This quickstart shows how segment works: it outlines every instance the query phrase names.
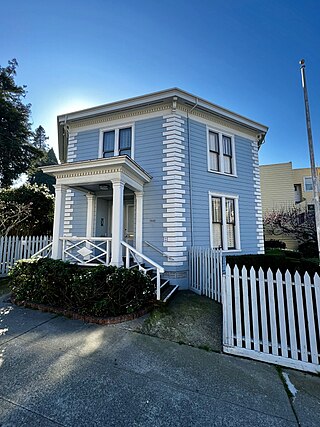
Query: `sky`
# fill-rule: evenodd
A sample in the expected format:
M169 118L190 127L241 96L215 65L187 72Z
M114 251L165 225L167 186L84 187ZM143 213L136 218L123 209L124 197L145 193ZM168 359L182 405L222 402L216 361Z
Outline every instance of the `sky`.
M320 165L320 33L319 28L320 2L311 0L240 0L170 0L68 0L42 1L34 0L2 0L0 11L0 64L3 68L11 58L17 58L18 64L16 83L27 86L28 93L26 101L32 104L32 129L41 125L45 128L51 146L57 151L56 115L173 87L177 87L268 126L269 130L260 152L260 164L292 162L294 167L309 167L309 156L299 59L305 59L316 163Z

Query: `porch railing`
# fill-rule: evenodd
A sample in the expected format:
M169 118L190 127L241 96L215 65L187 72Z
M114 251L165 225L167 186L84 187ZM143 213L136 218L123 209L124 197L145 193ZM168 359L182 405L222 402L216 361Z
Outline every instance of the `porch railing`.
M111 249L112 237L62 237L59 239L63 241L62 258L64 261L68 260L83 265L109 265L111 260Z
M164 268L131 246L127 242L121 241L122 246L124 246L126 251L126 268L130 268L130 255L138 267L140 271L144 272L146 274L150 268L142 266L145 262L150 265L156 270L156 294L157 300L160 300L161 278L161 274L165 272Z

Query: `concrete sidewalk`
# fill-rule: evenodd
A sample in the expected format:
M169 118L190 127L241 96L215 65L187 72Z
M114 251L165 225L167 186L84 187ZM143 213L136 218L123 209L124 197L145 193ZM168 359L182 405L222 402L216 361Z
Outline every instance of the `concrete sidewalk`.
M1 301L0 340L0 426L223 426L319 426L320 406L320 378L294 371L286 370L289 380L297 390L294 399L290 400L277 370L274 366L181 345L114 326L98 326L18 307Z

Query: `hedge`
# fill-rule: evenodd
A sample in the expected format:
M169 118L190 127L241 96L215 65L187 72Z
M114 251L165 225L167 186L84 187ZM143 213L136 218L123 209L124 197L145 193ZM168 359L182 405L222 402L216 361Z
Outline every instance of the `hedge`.
M296 253L288 251L283 251L283 254L261 255L249 255L227 256L226 261L232 268L235 264L241 269L244 265L248 268L254 267L255 271L261 267L265 272L269 268L275 273L279 268L279 270L284 273L288 270L293 274L297 271L303 276L306 271L312 276L316 273L320 274L320 267L315 263L302 258L300 254L296 255ZM287 256L290 255L295 254L291 257Z
M149 277L134 269L119 268L112 266L83 267L58 260L43 258L23 260L17 262L9 274L9 285L16 300L49 305L77 312L81 314L105 317L110 316L117 316L135 312L150 305L154 300L154 286Z

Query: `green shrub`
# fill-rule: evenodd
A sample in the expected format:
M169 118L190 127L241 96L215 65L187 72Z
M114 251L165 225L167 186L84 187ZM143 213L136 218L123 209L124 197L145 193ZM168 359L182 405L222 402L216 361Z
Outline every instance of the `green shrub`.
M58 305L66 298L66 291L76 272L76 266L62 261L44 258L35 258L37 259L19 260L9 274L9 284L15 297L20 301L24 300L32 302L54 305Z
M264 246L266 250L269 249L279 248L280 249L286 249L286 243L280 240L272 239L264 242Z
M113 266L81 267L58 260L39 258L41 259L23 260L19 261L10 272L10 284L13 294L18 301L25 301L52 305L67 309L71 309L82 314L87 314L97 316L115 316L134 312L149 305L154 300L154 287L149 277L136 270L130 270Z
M305 242L299 245L298 249L301 254L306 258L310 258L317 257L318 255L318 246L316 242L308 241L310 242Z
M290 258L286 257L286 253L291 251L283 251L284 253L280 255L249 255L227 256L226 262L232 267L236 264L240 270L244 265L248 268L254 267L255 270L257 270L261 267L265 272L270 268L274 273L278 269L284 273L288 270L293 274L297 271L302 275L307 271L310 275L314 275L316 272L320 275L320 267L313 262L303 259L294 258Z

